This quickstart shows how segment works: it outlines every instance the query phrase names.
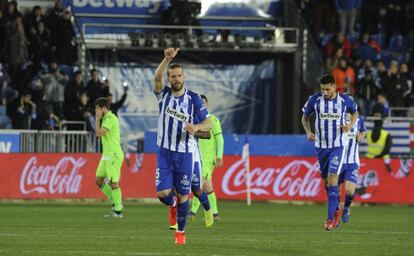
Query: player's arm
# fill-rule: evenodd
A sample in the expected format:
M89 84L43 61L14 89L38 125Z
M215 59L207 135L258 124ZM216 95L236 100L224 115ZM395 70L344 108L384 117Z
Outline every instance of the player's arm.
M304 129L306 133L308 140L313 141L315 140L315 136L312 132L312 131L310 127L310 122L309 117L304 114L302 116L301 122Z
M201 139L210 139L211 137L211 132L209 131L199 131L195 133L195 137L196 136Z
M98 137L102 137L103 136L107 133L108 130L105 128L101 127L101 124L102 112L98 110L95 113L95 120L96 134Z
M357 122L359 114L357 110L357 107L354 101L348 96L345 100L348 110L349 108L349 112L351 115L351 119L349 124L345 124L342 128L343 132L349 132L355 124Z
M154 81L154 85L153 87L154 93L158 94L161 93L165 86L163 82L163 76L168 66L171 61L177 54L179 50L179 48L168 48L164 50L164 58L159 65L155 72Z
M183 128L187 131L191 133L195 133L199 131L208 131L212 128L212 124L210 118L211 117L206 117L201 123L197 124L193 124L187 123L185 128Z
M223 165L223 161L224 141L221 125L219 119L215 117L213 121L212 122L213 124L212 131L215 138L216 146L216 167L220 167Z

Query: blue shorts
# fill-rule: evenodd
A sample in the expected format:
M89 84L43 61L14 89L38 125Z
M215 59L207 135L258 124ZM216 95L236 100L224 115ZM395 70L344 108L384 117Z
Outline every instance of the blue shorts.
M357 164L344 164L340 175L338 180L338 184L341 184L345 182L346 181L353 182L351 183L357 184L358 180L359 170L359 165Z
M157 192L163 190L175 188L177 193L183 195L188 195L190 191L191 181L193 169L193 153L183 153L171 151L167 149L163 148L159 148L157 155L156 183L156 188Z
M341 147L336 147L334 148L330 148L326 149L320 148L316 148L316 151L318 156L318 160L320 165L320 169L321 175L323 179L327 179L328 173L339 175L340 175L343 163L345 159L346 149L347 148Z
M194 191L202 189L202 167L200 154L198 148L197 148L193 154L194 164L193 172L192 177L191 190Z

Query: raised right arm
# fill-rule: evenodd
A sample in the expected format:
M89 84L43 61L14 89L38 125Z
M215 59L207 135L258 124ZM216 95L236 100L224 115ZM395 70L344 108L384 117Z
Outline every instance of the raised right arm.
M154 85L153 89L156 94L157 94L161 93L164 88L163 79L163 75L168 67L171 61L177 54L179 50L179 48L175 49L176 48L168 48L164 50L164 58L159 65L155 72L154 81Z

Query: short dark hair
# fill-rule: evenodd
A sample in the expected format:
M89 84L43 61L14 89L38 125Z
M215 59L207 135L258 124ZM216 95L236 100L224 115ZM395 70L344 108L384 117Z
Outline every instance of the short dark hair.
M174 69L181 68L183 71L183 67L179 64L177 63L173 63L171 64L170 64L167 71L167 75L169 75L169 71L170 69Z
M335 84L335 78L330 74L324 74L320 79L320 84Z
M94 106L98 106L102 108L103 107L107 107L105 108L109 109L109 104L110 104L107 98L106 97L103 97L96 99L94 103Z
M207 103L208 101L208 100L206 96L204 95L200 95L200 97L206 101Z
M90 69L90 74L92 74L94 72L98 72L98 70L94 68L91 70Z

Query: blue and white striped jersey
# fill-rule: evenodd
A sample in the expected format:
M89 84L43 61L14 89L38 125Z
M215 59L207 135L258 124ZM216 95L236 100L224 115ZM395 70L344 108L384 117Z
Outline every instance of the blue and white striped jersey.
M347 154L345 159L344 164L360 164L359 153L359 144L357 140L357 138L358 134L366 131L367 130L365 126L363 117L359 116L356 122L349 132L348 131L349 143L347 150Z
M357 107L353 100L350 96L344 94L338 93L334 99L324 99L322 93L317 93L309 97L302 110L305 116L309 117L313 114L316 113L315 130L315 148L331 148L343 146L348 146L348 134L342 132L342 127L346 122L346 113L348 112L352 114L357 111Z
M186 89L183 95L179 97L174 96L170 87L165 86L162 92L156 95L158 100L160 112L158 123L157 146L176 152L194 152L195 148L196 142L193 134L189 133L184 130L186 123L194 124L194 119L197 114L200 122L204 121L208 116L208 111L203 105L203 103L199 95L191 91Z

